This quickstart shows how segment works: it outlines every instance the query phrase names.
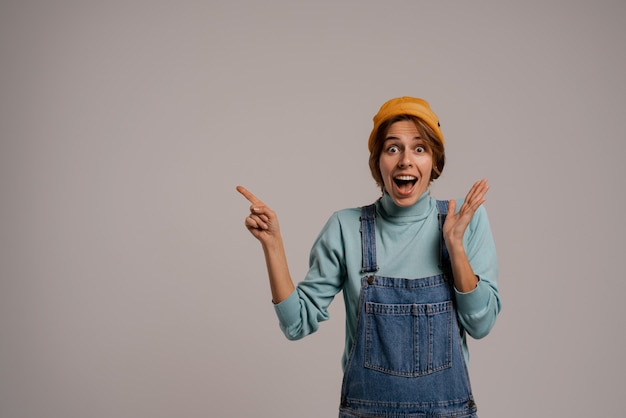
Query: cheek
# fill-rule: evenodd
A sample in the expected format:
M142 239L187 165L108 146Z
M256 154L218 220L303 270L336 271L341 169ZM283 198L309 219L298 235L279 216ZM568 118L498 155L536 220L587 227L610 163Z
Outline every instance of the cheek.
M430 180L432 176L432 171L434 167L434 162L431 156L430 158L426 158L420 162L419 166L423 176L426 178L427 176Z
M379 160L379 170L383 179L388 175L390 171L388 159L381 157Z

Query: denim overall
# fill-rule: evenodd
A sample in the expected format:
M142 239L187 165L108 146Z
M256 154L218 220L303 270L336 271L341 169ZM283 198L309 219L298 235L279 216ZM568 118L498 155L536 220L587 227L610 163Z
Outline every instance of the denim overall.
M402 418L447 417L476 418L476 407L473 398L463 352L452 287L449 257L442 237L440 245L440 260L442 271L447 273L429 277L412 279L375 276L377 270L375 234L375 205L362 207L361 226L364 276L361 280L361 289L356 336L346 367L343 380L339 418L361 418L387 417ZM447 201L437 201L440 230L447 213Z

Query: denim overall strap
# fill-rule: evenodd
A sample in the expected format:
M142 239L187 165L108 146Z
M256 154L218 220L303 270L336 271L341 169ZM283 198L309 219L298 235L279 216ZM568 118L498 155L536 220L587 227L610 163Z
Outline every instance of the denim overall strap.
M360 231L361 233L362 255L362 273L369 273L376 272L378 269L376 258L376 249L375 226L376 208L375 203L361 208L361 215L360 219L361 225Z
M443 238L443 234L441 233L439 266L444 273L448 277L452 277L451 272L450 259L448 251ZM443 233L443 226L445 222L448 211L448 200L438 200L436 201L438 213L439 230Z

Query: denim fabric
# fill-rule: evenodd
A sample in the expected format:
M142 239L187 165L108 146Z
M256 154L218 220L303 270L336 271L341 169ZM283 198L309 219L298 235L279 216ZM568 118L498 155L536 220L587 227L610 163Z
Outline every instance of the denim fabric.
M376 417L414 418L423 417L476 417L476 408L471 391L468 373L463 354L452 285L445 274L429 277L412 279L383 277L373 274L376 266L375 249L363 246L363 265L366 275L362 278L356 336L344 375L339 418ZM375 246L375 228L365 224L374 217L370 209L363 208L362 221L362 240L369 246Z
M378 267L376 263L376 255L375 216L376 212L375 205L370 205L362 208L361 221L361 241L363 258L362 256L362 273L374 272L378 270Z

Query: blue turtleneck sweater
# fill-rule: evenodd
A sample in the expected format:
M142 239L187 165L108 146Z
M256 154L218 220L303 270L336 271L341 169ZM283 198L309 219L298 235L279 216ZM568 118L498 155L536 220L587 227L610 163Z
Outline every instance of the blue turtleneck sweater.
M362 275L362 264L360 222L360 207L337 211L332 215L318 236L310 253L309 270L305 278L290 296L275 306L280 326L288 339L299 339L318 330L320 322L330 319L327 309L337 293L343 290L346 313L345 349L342 360L344 368L355 337ZM376 230L377 258L380 276L403 278L420 278L440 274L439 261L440 233L437 216L436 201L427 192L411 207L399 207L386 193L376 204ZM463 329L474 338L482 338L491 330L500 309L500 302L497 286L497 257L486 211L482 205L476 212L465 233L464 244L469 261L479 280L477 287L469 293L456 292L458 316ZM466 342L463 334L463 346L465 357L469 359ZM457 208L461 207L462 201L457 201Z

